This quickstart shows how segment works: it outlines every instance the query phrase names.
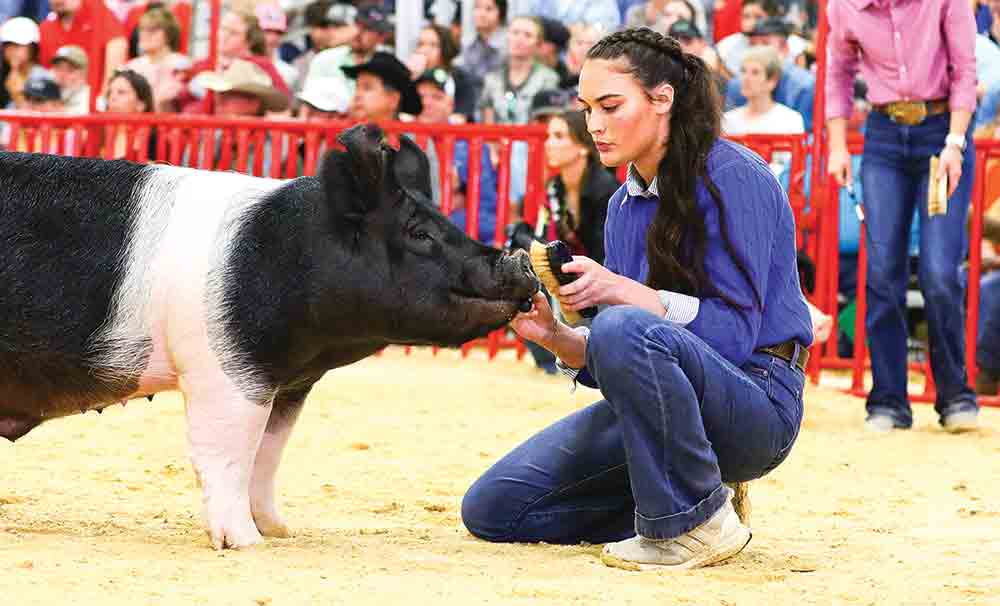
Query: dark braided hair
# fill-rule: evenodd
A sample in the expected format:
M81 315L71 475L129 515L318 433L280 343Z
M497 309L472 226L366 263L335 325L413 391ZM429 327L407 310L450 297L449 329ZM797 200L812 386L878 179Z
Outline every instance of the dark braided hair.
M731 305L738 305L717 291L709 281L704 262L707 245L705 221L697 206L695 194L698 180L704 183L717 208L724 246L751 287L758 305L762 305L762 298L730 239L720 192L707 173L707 160L710 151L720 136L722 105L710 70L700 58L683 51L676 40L644 27L623 30L607 35L589 50L587 59L617 60L623 57L629 62L626 71L634 76L648 93L664 83L670 84L675 92L670 114L668 144L657 169L657 187L660 201L647 235L647 252L649 267L647 283L651 288L666 289L694 296L718 295Z

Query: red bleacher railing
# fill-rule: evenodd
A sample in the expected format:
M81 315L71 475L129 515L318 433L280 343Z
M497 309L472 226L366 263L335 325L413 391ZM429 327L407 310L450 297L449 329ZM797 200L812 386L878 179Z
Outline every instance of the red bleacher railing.
M351 122L308 122L288 120L228 119L206 116L93 114L81 116L0 112L0 121L9 124L5 143L8 149L108 158L118 156L138 162L153 161L213 170L235 170L258 176L289 178L315 173L325 151L340 147L335 138ZM807 196L806 178L810 148L806 135L756 135L734 138L770 161L775 153L791 153L787 194L797 223L797 243L817 263L816 288L810 300L835 320L832 339L814 346L808 374L815 383L824 369L851 370L851 393L866 395L864 377L868 367L864 330L865 255L862 230L859 258L858 302L853 357L839 358L837 350L839 247L839 188L815 166L811 166L812 194ZM528 180L521 210L523 219L533 223L544 196L545 163L543 157L544 127L538 126L453 125L396 122L382 125L388 135L410 135L425 151L431 147L436 151L441 210L446 214L455 206L456 194L450 173L454 158L454 142L468 141L468 172L466 198L466 233L477 236L481 196L480 157L495 150L497 178L496 228L492 243L500 248L505 240L504 228L511 219L510 188L512 143L523 140L528 147ZM986 160L1000 157L1000 142L977 141L977 157L971 216L966 356L971 384L975 378L975 342L981 260L980 256ZM515 349L521 358L525 347L509 330L500 330L462 347L463 355L483 346L491 359L502 349ZM933 401L934 392L927 363L912 366L927 377L923 393L912 395L914 401ZM848 140L851 153L860 153L863 141L856 133ZM1000 398L982 398L987 405L1000 405Z

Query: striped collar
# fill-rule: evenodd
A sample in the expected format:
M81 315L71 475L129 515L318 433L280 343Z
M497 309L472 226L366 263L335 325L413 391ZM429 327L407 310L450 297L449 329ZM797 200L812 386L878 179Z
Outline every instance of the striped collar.
M627 172L626 187L627 192L630 197L643 197L647 198L654 197L658 197L657 180L655 176L648 187L636 168L634 164L630 164Z

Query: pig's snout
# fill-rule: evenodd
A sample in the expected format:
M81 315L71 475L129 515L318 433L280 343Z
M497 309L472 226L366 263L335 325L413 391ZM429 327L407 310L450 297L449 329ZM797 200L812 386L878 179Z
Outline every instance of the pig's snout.
M530 300L533 295L540 290L540 282L532 267L528 253L520 249L507 256L507 263L512 266L511 270L515 278L515 283L514 285L518 295L521 295L525 288L526 299L528 300L528 309L530 309Z

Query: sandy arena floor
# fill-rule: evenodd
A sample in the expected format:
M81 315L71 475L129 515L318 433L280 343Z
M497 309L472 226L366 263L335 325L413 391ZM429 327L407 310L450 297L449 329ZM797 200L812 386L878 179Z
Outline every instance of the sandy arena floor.
M212 552L198 517L198 494L187 458L180 398L174 394L45 424L15 445L0 440L0 584L5 604L145 605L422 604L742 604L1000 604L1000 410L984 411L984 429L974 435L952 436L939 431L932 408L919 405L915 430L880 437L861 432L861 402L826 389L809 388L805 427L788 462L751 488L755 536L746 551L726 565L682 574L635 573L604 567L597 558L600 546L494 545L471 538L459 521L459 503L465 489L489 464L538 429L595 398L596 392L583 388L570 395L566 382L536 373L527 361L459 361L454 351L433 358L425 351L408 358L395 351L329 374L312 395L289 446L280 475L280 500L296 536L244 552Z

